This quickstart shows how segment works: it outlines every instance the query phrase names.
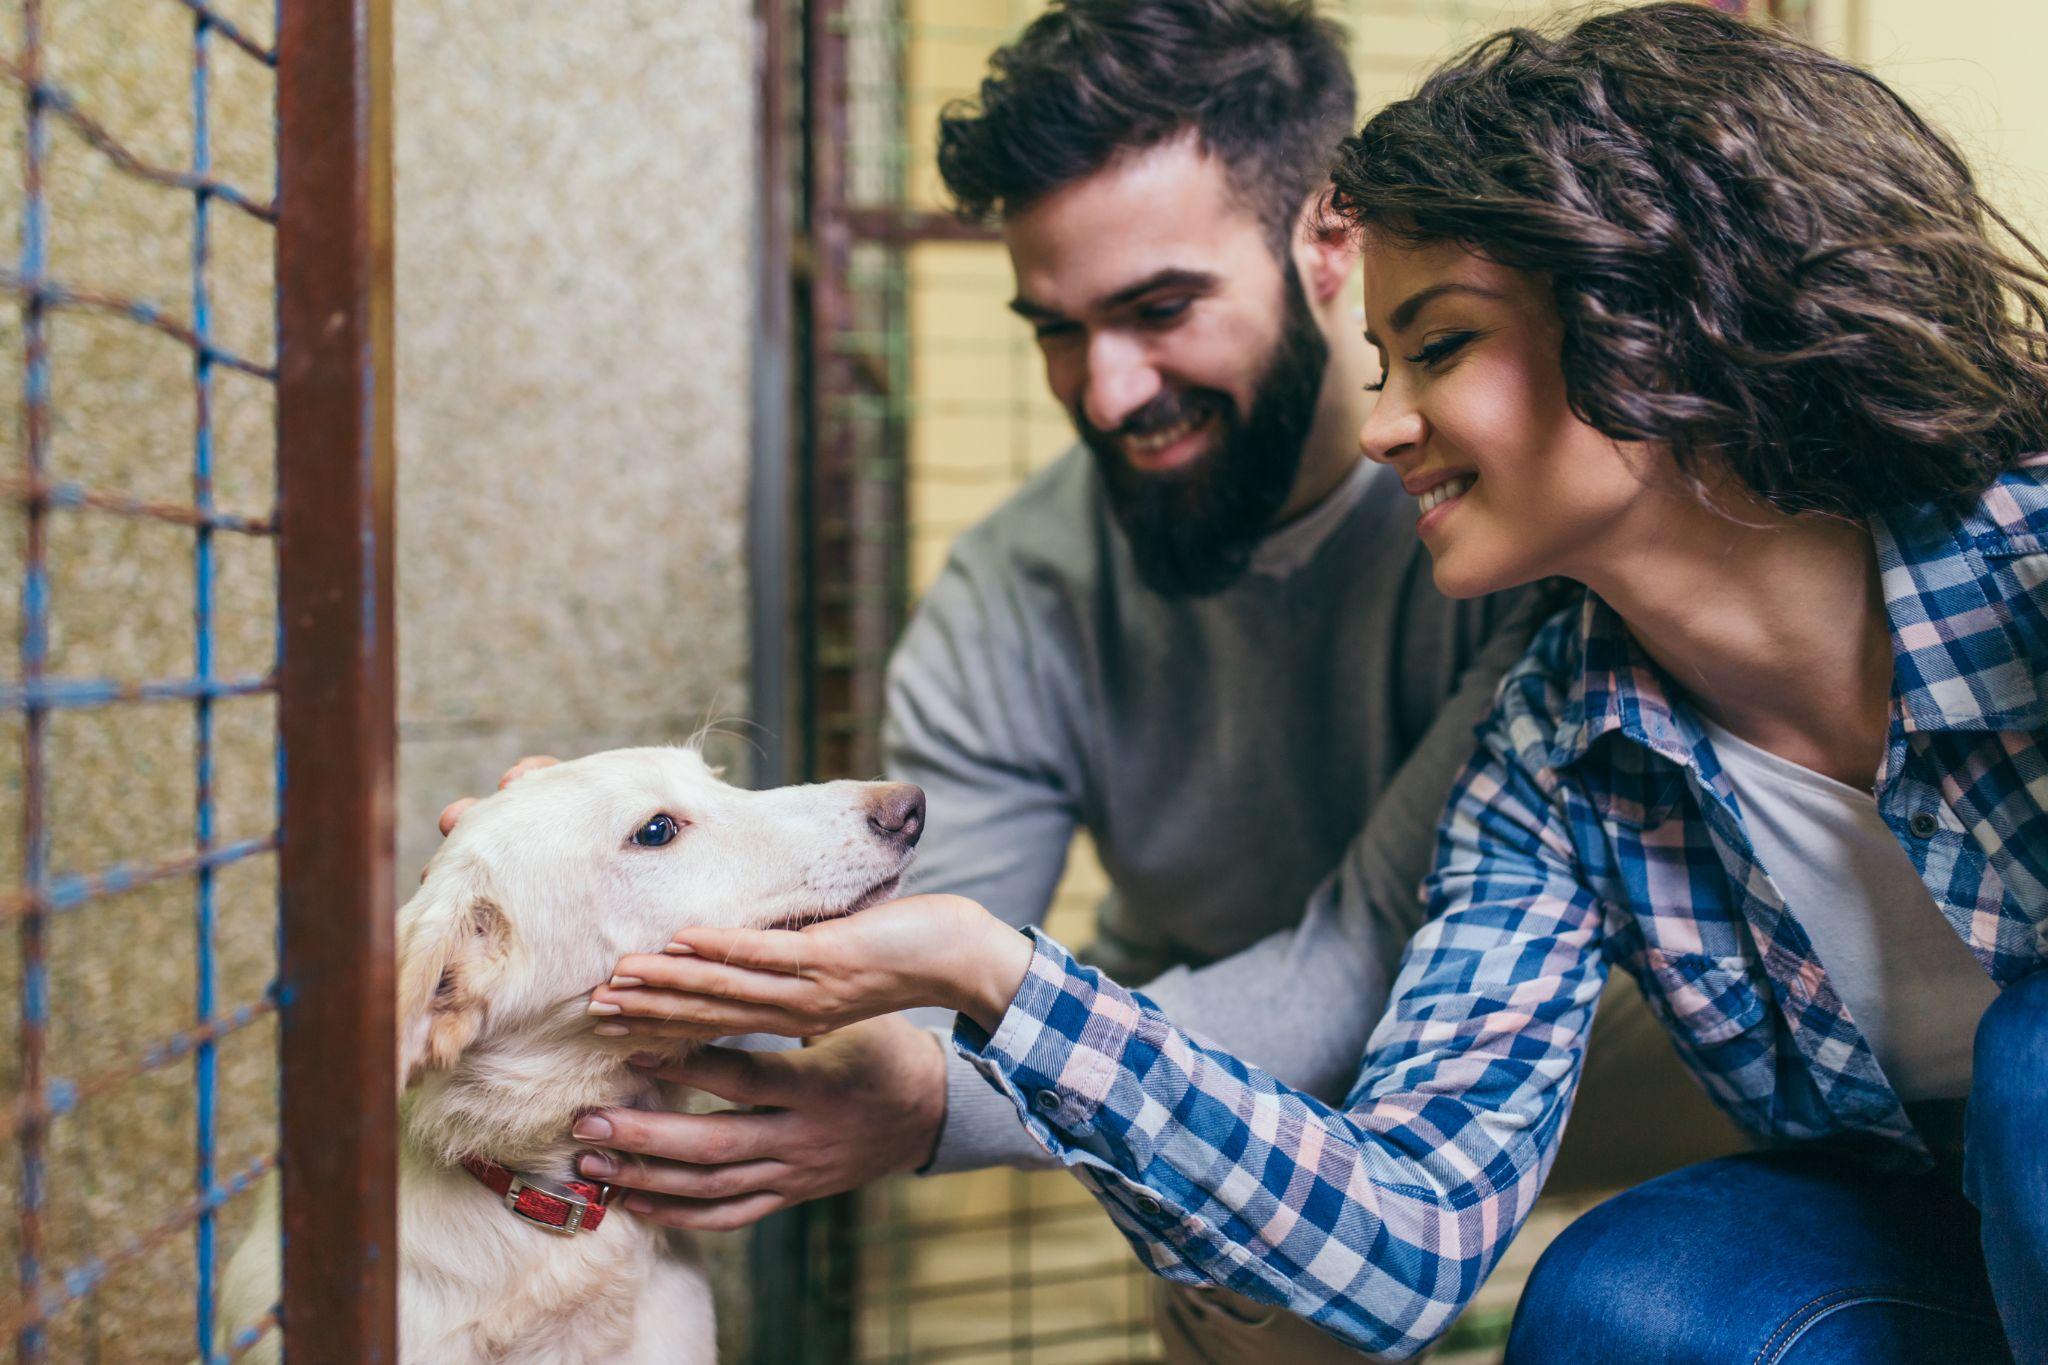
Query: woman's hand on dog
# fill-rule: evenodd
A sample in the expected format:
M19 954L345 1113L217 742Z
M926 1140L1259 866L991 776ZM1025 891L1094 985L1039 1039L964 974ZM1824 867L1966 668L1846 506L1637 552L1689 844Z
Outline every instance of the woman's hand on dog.
M966 897L922 894L795 930L688 928L661 954L630 955L619 962L612 982L592 993L590 1009L601 1033L704 1040L755 1032L807 1038L865 1019L922 1006L944 1005L993 1032L1021 983L1032 955L1031 941Z

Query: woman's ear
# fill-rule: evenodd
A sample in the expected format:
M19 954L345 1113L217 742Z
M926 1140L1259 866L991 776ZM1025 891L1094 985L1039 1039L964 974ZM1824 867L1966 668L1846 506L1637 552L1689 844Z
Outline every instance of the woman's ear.
M432 868L426 883L399 913L397 1012L401 1090L411 1087L426 1071L449 1068L477 1036L485 1021L490 990L501 973L512 946L509 920L485 887L479 867L468 863Z

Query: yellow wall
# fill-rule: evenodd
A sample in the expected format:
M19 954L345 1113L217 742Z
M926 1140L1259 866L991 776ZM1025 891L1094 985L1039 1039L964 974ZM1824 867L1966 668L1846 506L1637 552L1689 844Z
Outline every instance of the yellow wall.
M1955 137L1977 170L1992 201L2032 235L2048 231L2048 84L2042 81L2041 63L2048 54L2048 7L2031 0L1954 0L1936 5L1921 0L1857 0L1841 47L1878 72L1933 122Z

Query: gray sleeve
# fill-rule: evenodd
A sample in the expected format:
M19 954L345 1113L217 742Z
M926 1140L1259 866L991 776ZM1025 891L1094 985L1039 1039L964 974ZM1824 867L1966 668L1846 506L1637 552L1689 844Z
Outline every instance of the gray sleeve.
M1142 989L1179 1025L1204 1040L1329 1103L1339 1103L1355 1081L1367 1039L1383 1011L1402 952L1424 916L1419 887L1431 863L1438 821L1454 780L1476 751L1475 729L1489 712L1500 678L1524 655L1534 624L1532 610L1518 607L1493 628L1458 677L1453 691L1389 784L1335 870L1315 889L1299 926L1273 934L1240 953L1198 969L1174 968Z
M1042 924L1079 820L1080 768L1070 710L1056 688L1079 683L1079 660L1059 657L1058 633L1024 581L999 567L983 570L976 545L962 544L919 608L892 658L887 683L884 739L890 776L922 786L928 795L928 821L909 889L967 895L1013 926ZM948 1046L947 1111L930 1173L1002 1164L1049 1165L1008 1102ZM953 1017L941 1011L917 1011L917 1021L950 1032Z
M1056 691L1079 663L1061 656L1052 625L1010 574L977 572L972 561L959 552L924 598L889 663L883 743L890 776L925 788L929 818L909 880L916 891L953 893L974 899L1013 926L1041 923L1060 875L1079 815L1080 765L1067 703Z

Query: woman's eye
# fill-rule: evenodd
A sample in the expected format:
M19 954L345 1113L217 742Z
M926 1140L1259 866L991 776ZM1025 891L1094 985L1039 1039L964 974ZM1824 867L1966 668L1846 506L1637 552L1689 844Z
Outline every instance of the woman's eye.
M1472 331L1461 331L1447 334L1423 345L1416 354L1404 358L1410 363L1431 366L1437 365L1461 349L1479 334Z
M660 847L672 841L678 832L678 824L674 818L666 814L659 814L653 817L637 830L632 837L632 843L645 847Z

